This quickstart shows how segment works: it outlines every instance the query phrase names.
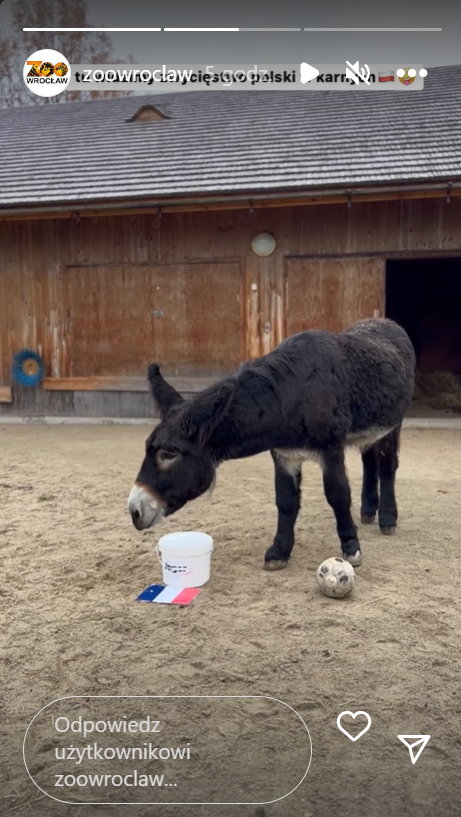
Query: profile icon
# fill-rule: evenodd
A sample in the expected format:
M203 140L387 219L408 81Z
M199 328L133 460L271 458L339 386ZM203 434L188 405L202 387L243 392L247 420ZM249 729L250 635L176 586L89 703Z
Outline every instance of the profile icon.
M45 48L33 52L24 63L23 70L23 79L26 86L31 93L41 97L53 97L66 90L71 82L72 68L66 56L57 50Z

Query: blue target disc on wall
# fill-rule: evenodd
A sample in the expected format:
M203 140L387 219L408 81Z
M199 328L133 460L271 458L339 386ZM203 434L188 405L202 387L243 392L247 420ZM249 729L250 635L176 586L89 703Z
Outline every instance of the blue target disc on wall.
M39 354L32 350L28 349L23 349L16 353L13 359L12 372L13 380L21 386L32 387L39 385L44 376L44 365L42 359Z

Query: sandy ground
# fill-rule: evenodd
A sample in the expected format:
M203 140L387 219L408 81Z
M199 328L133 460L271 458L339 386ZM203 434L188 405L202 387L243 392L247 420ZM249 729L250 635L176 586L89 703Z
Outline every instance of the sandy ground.
M338 550L332 514L323 497L319 470L312 462L304 465L303 506L297 528L297 542L289 568L276 574L261 571L263 555L273 536L275 519L270 455L223 465L212 498L201 498L155 530L140 534L131 527L125 501L142 456L146 427L0 426L0 538L4 571L1 586L2 733L0 764L6 778L1 791L0 814L45 817L88 817L128 813L120 806L69 806L52 801L35 788L27 776L22 761L22 742L28 722L45 703L65 695L271 695L294 707L309 725L313 747L312 768L302 784L286 799L260 809L253 806L132 806L128 814L191 817L205 815L316 817L450 817L459 813L461 759L460 704L460 614L461 432L406 430L403 438L398 485L400 528L395 538L382 537L375 526L360 529L364 558L352 597L342 601L321 597L314 582L316 565ZM215 540L211 581L189 608L135 603L134 597L150 583L162 581L153 547L162 533L189 528L207 530ZM249 764L244 729L229 716L219 734L233 737L233 748L222 763L222 780L242 774L242 763ZM336 729L336 716L344 709L368 711L373 719L370 731L354 744ZM289 738L281 732L281 753L275 752L269 778L282 790L289 773ZM414 767L397 734L431 734L431 741ZM347 456L357 516L361 461L353 451ZM191 715L191 734L201 719Z

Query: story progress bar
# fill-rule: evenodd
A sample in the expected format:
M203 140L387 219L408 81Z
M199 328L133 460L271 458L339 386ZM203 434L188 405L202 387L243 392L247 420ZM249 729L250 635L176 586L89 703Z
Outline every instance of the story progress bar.
M378 28L374 27L350 28L317 28L283 27L274 28L264 27L168 27L161 28L157 27L24 27L23 32L141 32L256 32L355 32L442 32L442 27L394 27Z

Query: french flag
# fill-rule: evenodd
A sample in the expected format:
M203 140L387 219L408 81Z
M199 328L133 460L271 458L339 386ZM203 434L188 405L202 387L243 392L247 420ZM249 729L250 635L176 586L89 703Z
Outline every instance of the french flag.
M187 605L201 592L201 588L183 588L171 586L156 585L152 585L147 588L137 597L137 601L160 603L169 604Z
M378 81L381 82L393 82L394 80L394 72L393 72L389 70L387 71L378 73Z

